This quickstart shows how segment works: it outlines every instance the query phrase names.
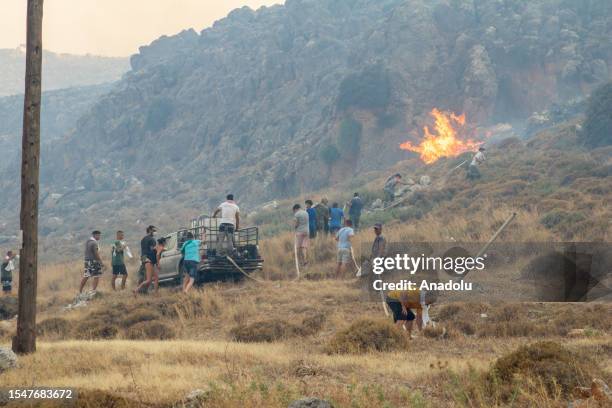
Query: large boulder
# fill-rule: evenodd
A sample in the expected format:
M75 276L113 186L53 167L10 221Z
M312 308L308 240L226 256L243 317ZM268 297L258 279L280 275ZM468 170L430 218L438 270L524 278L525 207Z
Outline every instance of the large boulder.
M17 361L17 357L13 351L7 348L0 348L0 373L9 369L16 367Z

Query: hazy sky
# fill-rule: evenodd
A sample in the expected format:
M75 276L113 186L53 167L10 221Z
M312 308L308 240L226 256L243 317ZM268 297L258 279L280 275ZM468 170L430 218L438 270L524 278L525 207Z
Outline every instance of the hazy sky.
M126 56L137 52L139 46L148 44L161 35L177 33L184 29L193 28L198 31L211 25L216 20L225 16L231 10L246 5L254 9L264 5L270 5L285 2L280 0L44 0L44 29L43 47L51 51L78 54L92 54L112 56ZM0 48L15 48L25 43L26 0L0 0Z

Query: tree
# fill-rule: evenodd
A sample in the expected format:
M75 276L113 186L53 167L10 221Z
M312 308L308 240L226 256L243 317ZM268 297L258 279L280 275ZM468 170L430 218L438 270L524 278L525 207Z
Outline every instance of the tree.
M330 143L324 145L321 149L319 153L322 161L329 166L333 165L340 157L340 153L335 145Z
M362 126L360 122L351 117L343 119L340 126L339 145L342 152L351 155L355 155L359 153L362 134Z
M146 129L156 132L166 127L174 111L174 108L170 99L161 97L154 100L148 109L145 124Z
M590 147L598 147L612 145L612 82L609 82L596 89L589 98L582 132L585 144Z
M36 303L37 281L38 213L40 154L40 122L41 100L42 58L42 36L43 0L28 0L27 7L27 34L25 88L22 145L21 197L20 227L23 235L19 266L18 315L16 335L13 339L12 347L14 352L23 354L35 352L36 348Z
M366 67L362 72L352 74L346 77L340 84L339 95L337 103L339 109L344 110L352 107L366 109L381 109L385 108L389 105L391 97L391 82L389 74L385 68L379 65Z

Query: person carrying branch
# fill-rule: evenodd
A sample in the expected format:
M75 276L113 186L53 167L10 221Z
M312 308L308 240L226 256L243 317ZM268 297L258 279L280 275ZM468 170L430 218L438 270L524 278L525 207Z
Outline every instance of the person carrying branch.
M416 320L418 330L423 330L423 312L424 308L428 307L436 301L433 292L416 289L414 290L393 290L388 292L386 296L386 302L393 315L394 323L399 327L403 326L409 339L412 339L413 322Z
M384 185L383 190L385 194L385 198L386 202L390 203L394 201L395 197L395 191L398 184L408 185L409 184L402 181L402 176L400 173L396 173L387 179Z
M484 147L480 147L478 151L473 158L468 168L467 175L467 179L472 180L476 180L481 178L481 174L479 168L486 160L485 154L484 153L486 149Z

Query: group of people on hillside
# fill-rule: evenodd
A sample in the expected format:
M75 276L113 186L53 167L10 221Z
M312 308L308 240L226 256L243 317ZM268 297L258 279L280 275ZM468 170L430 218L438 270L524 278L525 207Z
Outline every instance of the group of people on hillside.
M159 271L162 254L166 249L166 238L154 238L158 228L150 224L146 229L146 234L140 241L140 255L139 284L133 291L134 295L148 291L152 284L154 293L158 293L159 283ZM234 233L240 226L240 210L234 199L233 195L229 194L224 202L217 207L213 214L213 218L219 218L217 240L218 246L232 252L235 246ZM99 242L102 236L101 231L95 230L85 244L84 261L84 272L80 284L79 293L82 293L87 281L92 278L92 291L95 292L99 283L99 279L105 268L100 251ZM182 289L186 294L192 288L195 282L201 258L200 250L201 246L201 240L196 238L192 231L187 231L180 250L182 254L184 276ZM126 257L134 258L125 240L125 235L123 231L116 231L116 237L111 248L111 259L112 273L111 286L113 290L117 290L116 285L117 278L121 277L121 289L125 289L128 273L126 265Z
M336 270L335 277L341 277L349 264L352 262L356 263L352 248L352 240L359 228L361 214L363 207L363 201L358 193L354 193L353 198L345 204L348 209L348 217L344 215L344 210L339 207L338 203L333 203L331 208L327 207L328 202L327 198L322 198L319 204L313 206L313 202L309 198L305 202L305 210L298 204L293 205L295 239L295 246L297 261L302 266L308 266L307 252L310 245L310 240L316 238L318 233L331 234L337 242ZM376 237L373 244L373 255L384 252L385 242L382 232L382 224L375 224L374 229Z
M348 210L346 215L344 209L340 208L338 203L334 202L330 209L328 199L324 197L315 206L311 199L304 200L305 208L304 210L299 203L293 206L296 254L299 263L303 266L308 264L306 253L310 243L310 239L314 239L319 235L327 235L331 234L335 237L342 236L342 245L346 245L345 231L342 231L349 223L352 231L359 228L360 220L363 207L363 201L357 191L351 200L346 202L345 206Z

